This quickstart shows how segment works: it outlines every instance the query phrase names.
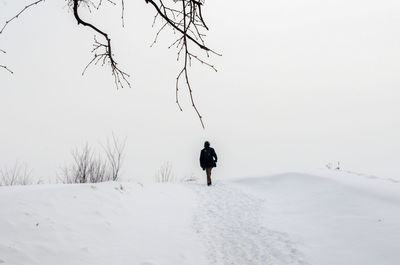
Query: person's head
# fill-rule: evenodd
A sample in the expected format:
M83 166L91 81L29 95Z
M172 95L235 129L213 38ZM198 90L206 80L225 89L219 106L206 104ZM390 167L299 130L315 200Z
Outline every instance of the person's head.
M206 148L208 148L210 145L211 144L207 141L205 141L204 146Z

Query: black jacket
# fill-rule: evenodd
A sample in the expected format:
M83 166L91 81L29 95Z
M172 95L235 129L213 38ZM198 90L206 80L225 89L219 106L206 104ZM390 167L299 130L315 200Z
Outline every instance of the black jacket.
M217 157L217 156L214 149L210 147L204 147L206 148L202 149L200 156L200 165L202 169L216 167ZM209 155L206 154L208 153ZM208 160L207 158L208 156Z

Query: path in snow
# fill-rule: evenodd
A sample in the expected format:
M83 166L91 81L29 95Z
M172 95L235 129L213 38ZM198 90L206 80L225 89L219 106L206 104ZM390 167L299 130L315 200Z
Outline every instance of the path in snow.
M265 265L272 264L277 265L281 264L283 265L308 264L303 260L303 256L296 250L295 246L288 238L286 234L268 229L262 225L260 211L262 205L262 201L227 184L218 183L216 186L207 187L203 185L195 184L190 185L197 195L199 208L197 214L195 214L195 222L194 226L196 231L205 242L209 261L213 265Z

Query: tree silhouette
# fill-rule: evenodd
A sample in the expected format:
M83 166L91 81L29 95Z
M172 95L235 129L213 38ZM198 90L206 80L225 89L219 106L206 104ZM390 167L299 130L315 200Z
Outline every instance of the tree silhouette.
M209 29L202 14L203 6L206 0L144 0L146 4L152 7L155 12L153 26L160 20L161 26L157 32L152 45L156 43L159 36L160 32L167 28L172 28L174 33L178 33L178 37L168 48L175 47L177 51L178 60L182 61L182 68L177 74L175 87L176 93L176 103L182 112L182 108L179 101L179 80L183 80L188 90L191 103L204 129L204 125L202 117L196 106L192 92L192 87L189 76L189 69L192 61L196 61L216 71L215 67L204 59L199 55L192 51L192 46L197 46L204 54L208 58L211 54L220 55L208 47L205 42L206 33ZM93 56L82 72L83 75L87 68L92 65L109 66L117 89L124 87L124 85L130 86L130 75L119 67L112 48L112 40L109 32L102 30L100 26L94 23L86 21L80 16L80 10L84 8L91 10L89 11L101 9L104 1L116 6L118 4L110 0L66 0L69 7L78 25L90 28L95 34L92 52ZM8 25L29 10L34 7L46 1L44 0L37 0L22 8L19 12L4 23L0 30L0 34L3 34ZM124 26L125 5L124 0L120 0L122 26ZM13 72L9 67L0 64L0 67L12 74ZM1 54L7 52L4 50L0 49Z

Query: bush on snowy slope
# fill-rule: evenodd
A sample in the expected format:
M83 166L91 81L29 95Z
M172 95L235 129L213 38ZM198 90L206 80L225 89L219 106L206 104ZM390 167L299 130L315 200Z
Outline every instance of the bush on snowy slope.
M160 183L167 183L186 182L190 182L197 181L198 177L194 174L193 173L189 175L180 178L175 175L173 169L173 168L170 162L166 162L160 167L156 173L154 178L155 182Z
M334 163L328 163L326 166L326 168L334 170L340 170L341 168L339 160L338 162ZM335 165L336 163L336 167Z
M172 170L172 166L170 162L167 162L161 166L157 172L155 176L155 181L160 183L169 182L175 182L176 180L176 178Z
M124 156L124 151L126 140L121 141L112 134L112 142L108 138L106 147L102 145L103 149L102 153L97 152L86 143L81 149L76 148L76 149L72 151L73 163L68 166L63 168L59 177L60 181L67 184L76 183L96 183L108 181L117 181L119 178Z
M26 163L21 163L17 160L12 167L5 167L1 169L0 170L0 186L24 185L26 185L33 184L31 173L32 171L28 166Z

